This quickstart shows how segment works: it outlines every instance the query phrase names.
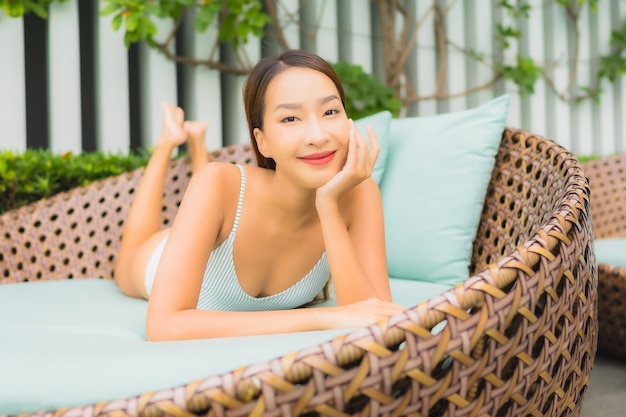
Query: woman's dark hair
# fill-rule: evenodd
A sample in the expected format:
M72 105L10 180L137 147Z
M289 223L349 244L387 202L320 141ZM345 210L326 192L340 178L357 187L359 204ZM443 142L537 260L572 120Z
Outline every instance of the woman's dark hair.
M272 158L266 158L260 153L253 133L255 128L263 129L263 119L265 112L265 98L267 89L271 81L279 74L291 67L300 67L315 70L327 76L334 84L345 109L345 94L340 80L334 69L327 61L315 54L302 50L289 50L276 57L267 57L262 59L256 64L248 77L243 90L243 97L251 141L256 155L258 167L275 169L276 165Z

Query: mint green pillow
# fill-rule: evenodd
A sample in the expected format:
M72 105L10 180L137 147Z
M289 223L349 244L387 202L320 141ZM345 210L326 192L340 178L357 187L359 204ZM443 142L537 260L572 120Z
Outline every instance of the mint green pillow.
M389 149L384 174L380 184L384 210L389 276L396 278L419 280L453 285L468 278L472 246L477 230L486 192L506 121L509 101L508 95L503 95L479 107L463 111L433 116L393 119L389 135Z
M372 177L379 185L384 172L387 159L389 145L389 141L388 137L390 129L391 121L392 117L390 111L381 111L381 112L356 120L355 121L355 125L367 140L368 138L366 127L369 123L375 131L380 147L380 152L372 173Z

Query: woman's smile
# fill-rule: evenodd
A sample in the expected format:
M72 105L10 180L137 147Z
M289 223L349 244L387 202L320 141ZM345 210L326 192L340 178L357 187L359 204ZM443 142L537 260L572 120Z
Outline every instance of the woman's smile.
M317 166L324 165L330 163L333 159L335 155L336 151L327 151L311 154L297 158L308 164Z

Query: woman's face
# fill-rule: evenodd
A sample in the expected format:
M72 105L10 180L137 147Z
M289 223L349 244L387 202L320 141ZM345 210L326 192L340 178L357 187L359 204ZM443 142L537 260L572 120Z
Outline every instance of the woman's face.
M276 76L268 86L265 97L265 113L263 117L263 130L255 129L254 133L259 149L263 155L276 161L277 171L285 172L303 186L311 188L317 188L329 181L345 165L350 131L350 126L338 92L332 81L322 73L307 68L291 67Z

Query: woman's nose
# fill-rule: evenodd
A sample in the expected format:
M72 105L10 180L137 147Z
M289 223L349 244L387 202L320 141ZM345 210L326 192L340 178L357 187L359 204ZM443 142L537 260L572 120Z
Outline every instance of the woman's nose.
M307 127L308 132L307 133L307 142L312 145L317 146L323 145L328 139L326 131L324 128L322 123L318 120L312 120Z

